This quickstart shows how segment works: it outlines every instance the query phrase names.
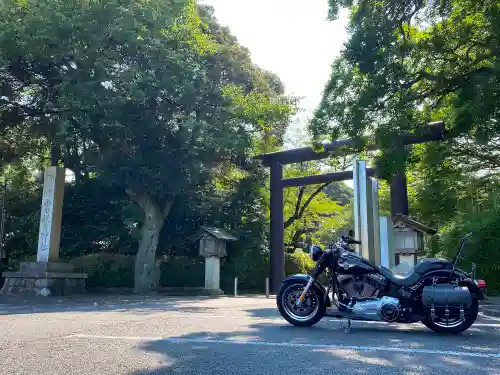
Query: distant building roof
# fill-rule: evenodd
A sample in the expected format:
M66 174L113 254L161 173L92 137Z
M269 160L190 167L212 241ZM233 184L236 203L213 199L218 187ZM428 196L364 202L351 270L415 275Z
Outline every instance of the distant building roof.
M238 239L237 238L228 232L223 229L218 228L214 227L202 226L198 231L194 237L193 241L197 240L198 239L205 233L207 233L212 236L218 239L223 240L231 241L235 241Z
M400 214L398 214L393 217L392 222L393 220L393 226L396 227L400 226L402 224L415 230L423 233L433 235L437 233L437 230L431 228L408 217L408 216Z

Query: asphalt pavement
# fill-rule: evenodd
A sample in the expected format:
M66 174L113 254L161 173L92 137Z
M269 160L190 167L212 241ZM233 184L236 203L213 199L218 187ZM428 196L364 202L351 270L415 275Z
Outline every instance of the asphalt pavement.
M439 335L418 324L402 326L379 323L353 323L350 332L343 331L344 322L327 317L313 328L294 328L280 318L273 298L148 298L144 301L117 297L113 299L86 300L82 301L61 300L34 306L21 303L0 305L0 374L63 375L97 374L102 375L142 375L165 374L189 375L328 374L458 374L500 374L500 318L482 316L472 328L460 335Z
M486 300L482 301L482 303L480 307L480 311L484 313L485 316L494 317L500 318L500 297L494 296L496 297L488 297Z

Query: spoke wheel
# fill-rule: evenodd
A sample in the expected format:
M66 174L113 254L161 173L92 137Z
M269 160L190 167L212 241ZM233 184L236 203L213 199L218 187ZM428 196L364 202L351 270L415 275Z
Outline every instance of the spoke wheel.
M479 309L478 301L474 299L472 305L468 308L464 310L465 319L463 321L460 315L459 309L451 309L449 317L447 319L443 311L436 312L436 316L433 320L428 316L422 320L422 323L432 330L439 333L446 333L455 334L460 333L470 328L477 318Z
M283 295L283 305L284 309L288 315L297 320L305 321L310 319L317 311L319 307L318 302L317 296L309 290L303 302L299 306L297 303L304 289L304 285L290 285L285 291Z
M439 314L434 320L435 325L446 329L447 328L454 328L459 326L462 324L462 320L460 316L460 311L458 310L459 311L455 311L447 317L443 314ZM453 309L456 310L458 309Z
M313 287L310 288L303 302L299 305L296 304L305 287L305 283L296 283L284 284L277 296L277 304L281 315L291 324L299 326L310 326L315 324L324 316L325 308L322 298L323 296Z

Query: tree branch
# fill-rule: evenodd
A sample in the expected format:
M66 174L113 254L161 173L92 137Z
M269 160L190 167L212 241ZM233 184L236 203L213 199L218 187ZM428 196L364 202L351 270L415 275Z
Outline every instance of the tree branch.
M306 201L305 203L300 210L300 212L299 216L302 217L306 209L315 197L321 192L328 186L332 184L332 182L327 182L329 183L326 183L317 188Z
M299 189L299 193L297 199L294 212L291 217L286 220L284 224L284 228L286 228L292 224L296 220L300 219L300 207L305 190L305 186L301 186Z
M297 202L295 211L293 215L285 221L284 226L285 229L291 225L296 221L302 218L307 208L314 198L328 186L332 183L330 182L322 185L316 189L306 201L302 207L300 207L301 202L305 191L305 187L303 185L300 189Z
M167 201L167 202L164 206L162 213L164 218L166 218L170 213L174 202L173 200L171 201Z
M45 109L35 108L15 102L9 100L1 97L0 101L0 105L4 105L9 106L7 110L14 110L12 109L22 110L25 116L32 116L32 117L45 115L52 114L59 114L65 110L58 109Z
M319 228L319 223L315 223L315 227L300 228L295 231L292 237L291 242L284 244L289 248L297 248L301 247L301 245L299 241L301 236L305 234L315 233Z
M169 200L164 204L162 208L157 204L155 200L151 198L148 194L143 194L141 195L136 193L130 189L126 189L126 192L130 198L140 206L144 211L148 211L148 205L150 209L151 206L155 207L157 213L163 215L162 218L166 218L170 214L174 201L175 200Z
M148 205L152 203L150 198L146 194L140 195L136 193L130 189L126 189L126 192L132 200L138 204L142 209L146 211Z
M299 193L298 196L294 213L294 215L299 215L300 209L300 205L302 201L303 196L305 191L305 186L301 186L299 189Z

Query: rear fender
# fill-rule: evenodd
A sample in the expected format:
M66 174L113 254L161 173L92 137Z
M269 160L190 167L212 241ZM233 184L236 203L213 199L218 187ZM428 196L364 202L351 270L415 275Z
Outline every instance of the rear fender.
M462 280L459 284L468 288L473 298L479 300L485 300L486 298L484 293L482 289L477 285L475 281L470 278L469 278Z
M306 274L294 274L296 275L291 275L285 278L282 282L282 288L286 284L301 283L306 284L309 282L310 276ZM331 306L331 302L329 297L324 287L318 280L314 280L312 286L318 293L324 301L326 307Z
M466 286L469 290L471 294L473 299L484 300L485 296L483 292L473 280L463 271L459 269L455 269L452 275L461 280L459 283L460 286ZM440 277L438 278L448 277L450 273L450 270L442 269L440 270L434 270L427 273L422 276L421 280L433 277Z

